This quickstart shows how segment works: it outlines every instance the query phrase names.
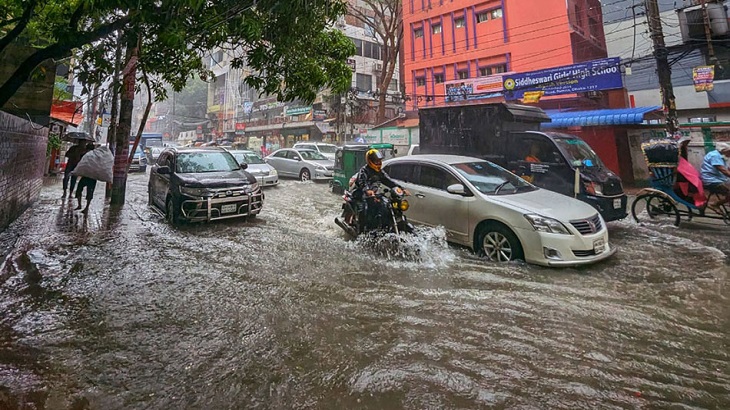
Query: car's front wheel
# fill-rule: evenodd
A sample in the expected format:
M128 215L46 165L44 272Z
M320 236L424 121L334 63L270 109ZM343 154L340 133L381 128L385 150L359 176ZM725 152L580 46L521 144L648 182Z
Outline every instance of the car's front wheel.
M173 225L176 225L180 223L180 212L178 208L174 205L174 201L171 197L166 200L166 217L169 223Z
M506 262L516 260L524 259L524 255L522 247L516 235L508 228L503 225L496 223L488 223L482 227L479 231L477 242L478 247L477 252L491 261L498 262Z
M311 180L311 175L310 171L306 168L305 168L300 171L300 175L299 176L301 181L307 181Z

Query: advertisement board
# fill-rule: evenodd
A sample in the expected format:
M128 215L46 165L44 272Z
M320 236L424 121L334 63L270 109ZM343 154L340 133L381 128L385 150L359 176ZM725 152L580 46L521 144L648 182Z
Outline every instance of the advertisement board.
M503 93L502 86L503 74L491 75L493 76L480 77L472 79L455 80L444 82L445 86L446 102L450 102L488 98L501 97Z
M693 68L693 79L696 92L711 91L714 89L714 66L701 66Z
M568 94L583 92L624 88L620 68L620 61L619 57L614 57L565 66L546 69L523 73L516 73L504 76L503 86L506 100L523 99L525 92L544 92L545 96Z
M241 135L245 134L246 123L238 122L236 123L235 124L235 134L237 135Z

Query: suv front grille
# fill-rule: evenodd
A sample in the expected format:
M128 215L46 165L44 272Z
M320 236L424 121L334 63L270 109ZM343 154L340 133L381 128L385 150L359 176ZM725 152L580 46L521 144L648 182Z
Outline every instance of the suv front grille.
M212 190L213 192L212 198L220 198L242 196L247 195L251 192L249 187L236 187L232 188L224 188Z
M570 221L571 225L583 235L587 235L599 232L603 228L602 223L600 216L597 214L590 218L582 220L576 220Z

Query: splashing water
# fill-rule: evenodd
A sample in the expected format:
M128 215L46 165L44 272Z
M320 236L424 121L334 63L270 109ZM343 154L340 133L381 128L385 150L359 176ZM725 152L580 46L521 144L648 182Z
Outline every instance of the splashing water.
M446 230L442 227L431 228L417 227L412 235L399 235L392 233L377 235L362 235L356 240L348 243L348 247L365 249L382 257L388 261L404 267L436 268L445 266L454 261L456 256L447 244L446 235Z

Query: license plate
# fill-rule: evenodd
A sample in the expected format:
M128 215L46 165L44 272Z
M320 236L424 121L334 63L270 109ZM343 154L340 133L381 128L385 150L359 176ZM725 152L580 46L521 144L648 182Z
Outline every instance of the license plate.
M616 209L620 209L622 205L622 202L620 198L613 200L613 208Z
M237 211L237 205L235 204L227 204L221 206L221 213L232 213Z
M594 249L594 253L597 255L603 253L605 249L605 243L604 239L598 239L593 242Z

